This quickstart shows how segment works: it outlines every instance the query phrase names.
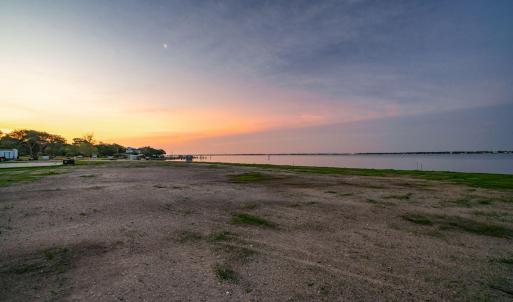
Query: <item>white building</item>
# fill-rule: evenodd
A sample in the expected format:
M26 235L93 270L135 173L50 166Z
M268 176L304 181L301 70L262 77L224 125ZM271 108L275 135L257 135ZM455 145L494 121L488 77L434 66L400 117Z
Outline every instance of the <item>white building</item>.
M129 154L140 154L140 152L137 148L127 147L126 149L126 153Z
M16 160L18 157L18 150L16 149L0 149L0 159L11 160Z

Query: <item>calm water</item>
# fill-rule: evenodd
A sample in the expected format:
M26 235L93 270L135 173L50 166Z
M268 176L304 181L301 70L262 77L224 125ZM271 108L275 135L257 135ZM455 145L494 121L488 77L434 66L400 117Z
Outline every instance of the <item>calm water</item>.
M441 155L273 155L269 156L265 155L224 155L209 156L200 160L210 162L248 163L267 164L299 165L306 166L351 167L349 168L375 168L382 169L386 168L412 170L417 169L428 170L470 172L499 173L513 174L513 154L445 154Z

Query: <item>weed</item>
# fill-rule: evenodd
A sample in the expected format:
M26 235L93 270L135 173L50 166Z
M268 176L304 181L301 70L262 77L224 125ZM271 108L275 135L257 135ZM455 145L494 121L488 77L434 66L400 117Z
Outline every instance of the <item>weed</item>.
M217 277L220 281L232 282L235 283L239 280L239 276L238 275L229 265L225 264L216 264L214 268L214 272Z
M93 174L85 174L87 175L82 175L79 177L86 178L92 178L97 176Z
M325 286L321 286L319 289L319 294L323 295L327 295L329 292L327 287Z

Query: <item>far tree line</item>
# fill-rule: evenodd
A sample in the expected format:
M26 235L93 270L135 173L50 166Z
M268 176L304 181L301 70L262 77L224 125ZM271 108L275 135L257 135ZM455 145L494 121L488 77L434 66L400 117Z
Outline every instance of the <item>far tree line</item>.
M121 145L115 143L111 144L101 142L96 143L92 134L88 134L78 138L73 138L69 144L63 136L42 131L24 129L20 129L7 133L0 132L0 149L18 149L19 156L28 156L33 159L46 155L51 157L62 156L81 156L90 157L94 155L101 157L119 157L126 153L127 148ZM167 153L161 149L156 149L149 146L138 148L140 153L146 157L153 158L162 156Z

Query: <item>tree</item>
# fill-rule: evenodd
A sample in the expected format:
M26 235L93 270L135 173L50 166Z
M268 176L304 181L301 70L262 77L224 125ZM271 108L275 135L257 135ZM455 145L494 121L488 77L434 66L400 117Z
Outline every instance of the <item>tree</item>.
M1 133L1 130L0 132L0 148L11 149L20 149L20 142L16 139L10 136L9 134Z
M164 150L160 149L156 149L149 146L147 146L139 148L139 150L145 157L156 158L162 157L162 156L166 154L166 153Z
M87 134L80 138L73 138L73 145L76 146L77 153L84 156L91 157L92 155L97 153L97 150L94 144L93 134Z
M66 142L66 141L62 136L34 130L20 129L22 130L15 130L9 134L10 137L17 141L20 147L21 151L26 153L33 159L38 159L39 154L47 152L48 147L52 155L58 152L58 150L62 148Z
M102 157L111 156L117 156L121 154L122 153L126 152L126 148L125 147L118 144L111 144L101 143L101 142L97 145L96 145L98 152L98 156Z

